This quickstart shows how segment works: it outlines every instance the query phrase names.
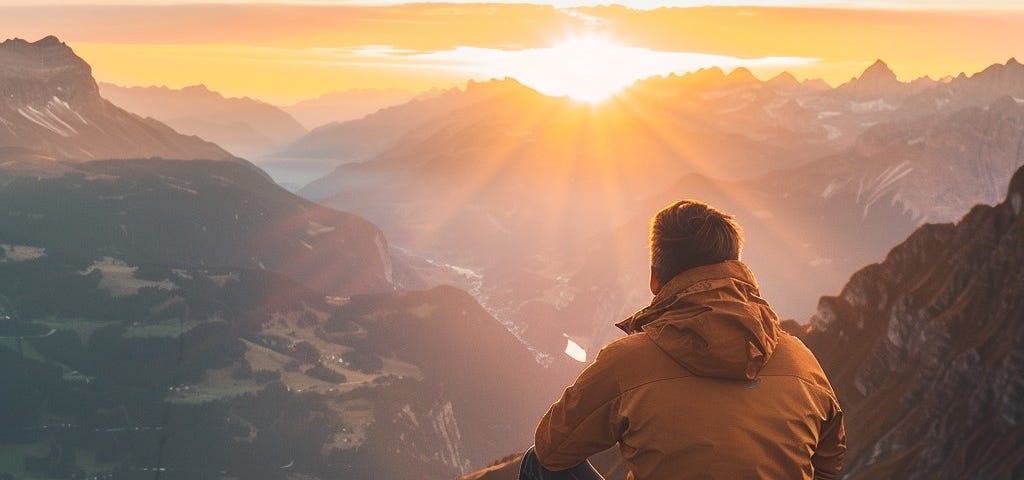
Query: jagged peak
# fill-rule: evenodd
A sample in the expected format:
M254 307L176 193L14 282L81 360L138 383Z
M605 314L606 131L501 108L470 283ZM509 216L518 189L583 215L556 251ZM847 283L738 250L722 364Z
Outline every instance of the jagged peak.
M0 76L6 76L15 71L18 78L47 77L51 75L54 69L58 69L68 72L73 72L72 76L62 76L64 82L76 82L80 85L84 85L85 90L96 91L97 87L91 73L91 67L66 44L62 42L56 37L51 35L33 42L29 42L19 38L9 39L0 44Z
M882 59L878 59L865 70L858 79L864 80L869 78L876 79L896 80L896 75L886 63Z
M1024 66L1014 58L1010 58L1005 64L995 63L987 67L981 71L969 76L970 79L981 78L992 78L1010 75L1018 76L1024 74Z
M511 96L517 98L529 98L534 95L547 96L539 92L535 89L522 83L516 79L511 77L504 77L500 79L496 78L492 78L486 81L479 81L471 80L467 82L465 89L454 88L450 91L456 95L465 94L485 97L496 96Z
M726 77L726 76L722 69L716 66L713 66L708 68L702 68L692 71L687 72L678 78L679 82L685 85L699 85L707 83L713 83L723 81Z
M863 71L859 77L853 77L847 82L836 88L840 91L861 96L876 96L885 95L894 92L893 89L905 85L899 81L895 74L884 61L878 59Z
M33 42L29 42L20 38L7 39L0 44L0 54L4 54L5 62L19 64L23 67L28 68L50 67L62 64L71 64L87 65L85 61L78 57L68 45L51 35Z
M701 68L695 71L689 72L682 77L725 77L724 71L720 67L716 66L713 66L708 68Z
M57 37L52 35L48 35L34 42L30 42L24 39L16 37L7 39L0 44L0 48L5 47L61 47L61 46L66 48L70 51L69 47Z
M494 78L485 81L471 80L467 81L465 91L468 92L487 89L492 89L499 88L503 89L510 88L529 88L517 80L511 77L505 77L500 79Z
M883 60L879 58L874 61L868 68L868 70L875 69L879 69L890 70L886 62Z
M197 84L193 85L189 85L182 88L182 91L197 92L202 92L206 93L209 92L213 92L204 84Z
M180 91L184 94L194 95L209 98L217 98L224 99L229 98L217 91L208 88L205 84L197 84L183 87Z

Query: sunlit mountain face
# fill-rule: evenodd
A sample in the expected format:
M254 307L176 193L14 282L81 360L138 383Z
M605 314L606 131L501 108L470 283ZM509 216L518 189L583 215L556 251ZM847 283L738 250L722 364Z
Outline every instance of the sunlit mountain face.
M747 237L743 258L759 278L762 294L820 359L845 407L851 444L847 472L851 478L1018 478L1023 463L1021 419L1020 263L1024 149L1024 69L1012 49L1024 42L1024 13L995 5L979 11L942 10L940 5L802 5L671 8L529 4L136 4L0 5L0 30L23 38L0 42L0 386L0 478L511 479L540 415L605 343L622 335L612 324L649 303L648 221L659 208L684 197L706 201L736 216ZM613 449L595 460L610 479L625 478L626 467Z

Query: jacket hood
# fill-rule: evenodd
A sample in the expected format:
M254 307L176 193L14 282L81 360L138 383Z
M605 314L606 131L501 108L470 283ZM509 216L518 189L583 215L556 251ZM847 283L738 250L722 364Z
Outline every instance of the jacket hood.
M751 271L741 261L728 261L685 270L663 286L650 305L616 325L629 334L643 332L663 351L695 375L706 377L746 380L753 380L771 356L777 344L780 333L778 318L766 301L760 298L757 283Z

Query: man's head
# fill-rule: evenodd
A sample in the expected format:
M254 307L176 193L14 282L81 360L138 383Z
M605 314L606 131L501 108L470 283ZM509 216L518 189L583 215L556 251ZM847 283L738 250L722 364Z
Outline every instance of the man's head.
M683 271L696 267L731 260L738 260L743 242L741 230L733 216L720 212L709 205L695 200L682 200L664 208L652 218L650 230L651 280L651 291L656 294L664 284Z

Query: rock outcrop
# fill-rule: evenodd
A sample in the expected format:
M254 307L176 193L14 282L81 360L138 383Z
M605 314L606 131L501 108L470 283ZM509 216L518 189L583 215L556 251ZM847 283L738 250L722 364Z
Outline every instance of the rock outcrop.
M1024 219L1020 207L1024 193L1024 168L1014 175L1005 201L995 206L976 206L956 224L925 225L891 251L884 261L859 270L837 297L823 297L806 340L831 379L846 413L849 444L846 478L952 479L957 478L1018 478L1024 471L1024 284Z

